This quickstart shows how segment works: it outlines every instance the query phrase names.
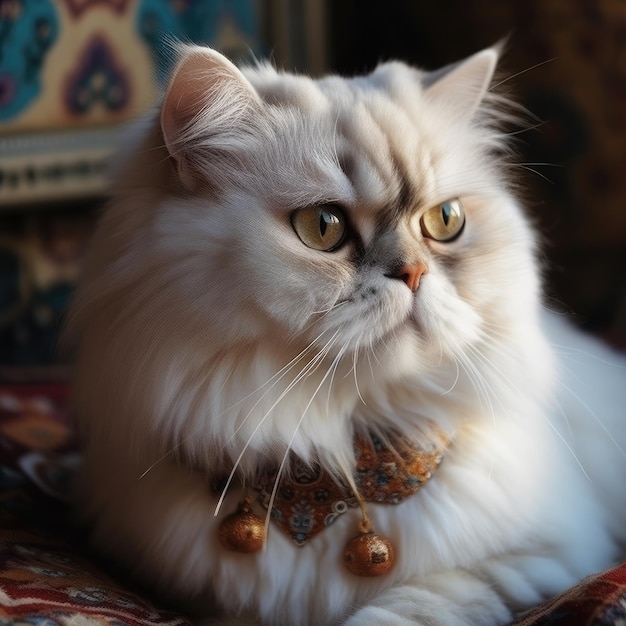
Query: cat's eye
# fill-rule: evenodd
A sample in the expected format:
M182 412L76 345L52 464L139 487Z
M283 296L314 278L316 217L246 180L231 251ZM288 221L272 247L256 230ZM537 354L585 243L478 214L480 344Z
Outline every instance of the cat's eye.
M307 207L294 212L291 217L292 226L300 239L306 246L316 250L329 252L335 250L343 242L346 232L346 222L343 212L336 205L326 204L318 206Z
M459 236L463 229L465 222L465 214L461 202L457 199L453 199L437 205L426 211L421 218L420 223L423 235L434 240L442 242L449 242Z

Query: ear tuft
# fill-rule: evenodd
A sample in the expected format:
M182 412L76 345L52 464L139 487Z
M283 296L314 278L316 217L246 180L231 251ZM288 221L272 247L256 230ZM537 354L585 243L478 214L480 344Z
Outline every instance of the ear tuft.
M161 126L165 143L183 183L187 186L192 186L192 177L186 159L187 154L193 147L193 137L198 133L196 128L204 118L216 134L229 119L231 124L240 112L250 103L258 99L256 92L237 67L224 56L213 49L198 46L182 47L182 57L172 73L164 98L161 111Z
M445 67L426 76L423 82L426 88L425 94L427 99L445 108L456 120L466 120L471 119L485 97L494 75L499 55L496 48L489 48L475 54L460 63Z

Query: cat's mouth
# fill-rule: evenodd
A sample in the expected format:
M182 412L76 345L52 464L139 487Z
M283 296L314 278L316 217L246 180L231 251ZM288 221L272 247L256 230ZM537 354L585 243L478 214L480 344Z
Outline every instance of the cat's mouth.
M424 317L425 313L423 300L420 296L420 291L424 289L422 284L419 291L415 291L410 295L410 299L404 298L399 303L396 308L400 310L397 311L397 320L389 332L393 333L402 328L407 328L420 334L424 332L425 328L424 323Z
M325 345L327 341L333 344L329 352L340 350L347 354L357 353L363 350L377 352L386 351L390 348L397 349L398 345L426 335L426 329L424 304L422 295L425 285L421 284L415 291L407 289L400 281L386 279L385 284L377 283L358 285L356 289L316 312L317 321L310 328L310 338L317 337L316 345Z
M415 340L420 340L420 344L424 340L426 333L426 326L424 322L424 311L420 310L415 302L414 297L411 306L393 316L388 315L386 319L376 325L378 337L371 344L374 351L383 348L386 350L390 348L395 349L405 347L409 343Z

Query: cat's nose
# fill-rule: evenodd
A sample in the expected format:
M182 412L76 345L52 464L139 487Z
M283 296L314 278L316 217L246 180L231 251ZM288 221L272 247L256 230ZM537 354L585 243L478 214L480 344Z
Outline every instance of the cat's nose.
M428 272L427 266L421 262L413 264L405 264L398 268L398 269L391 277L402 280L414 294L418 289L421 277Z

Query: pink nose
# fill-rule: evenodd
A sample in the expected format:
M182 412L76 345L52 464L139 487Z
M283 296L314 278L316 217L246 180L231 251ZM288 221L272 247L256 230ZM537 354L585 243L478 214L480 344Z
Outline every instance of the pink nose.
M395 278L401 279L409 288L414 294L418 288L421 277L428 272L428 267L423 263L419 262L414 264L406 264L401 266L393 276Z

